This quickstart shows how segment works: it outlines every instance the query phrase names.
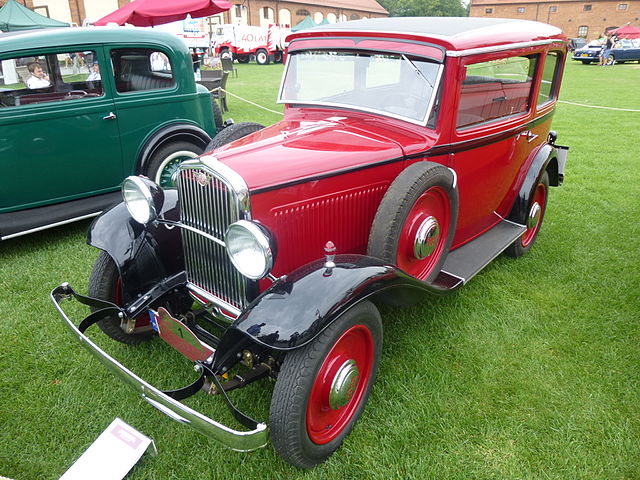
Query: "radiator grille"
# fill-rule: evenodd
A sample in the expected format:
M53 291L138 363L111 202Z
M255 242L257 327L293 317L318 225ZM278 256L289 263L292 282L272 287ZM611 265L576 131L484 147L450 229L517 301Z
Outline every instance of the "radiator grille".
M187 277L190 282L236 308L243 309L247 304L248 280L237 271L231 262L223 244L224 234L228 226L241 218L239 201L234 191L222 177L217 176L215 172L201 166L183 166L179 173L178 183L181 223L217 238L220 243L187 229L182 229L182 235Z

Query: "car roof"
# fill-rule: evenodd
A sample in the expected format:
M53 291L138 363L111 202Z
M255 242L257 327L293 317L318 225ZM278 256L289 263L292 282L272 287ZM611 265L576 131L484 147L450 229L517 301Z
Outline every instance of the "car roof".
M119 27L70 27L68 28L58 28L31 30L4 33L0 33L0 53L4 53L35 48L41 48L63 46L71 46L85 44L105 44L114 43L123 44L131 43L142 44L147 43L160 44L174 50L187 50L184 42L178 36L149 28Z
M567 38L560 29L551 25L533 21L497 18L463 17L392 17L365 19L315 27L292 34L287 38L291 41L300 38L307 38L317 36L334 36L344 34L363 36L414 38L426 39L441 45L451 51L547 40L557 40L566 42Z

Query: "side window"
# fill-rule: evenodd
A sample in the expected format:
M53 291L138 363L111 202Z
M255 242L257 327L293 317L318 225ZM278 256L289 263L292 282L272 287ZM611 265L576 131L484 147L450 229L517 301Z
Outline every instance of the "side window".
M121 93L170 88L174 86L175 82L169 57L164 53L154 49L115 49L110 52L117 91Z
M470 64L465 67L465 77L462 83L460 95L460 100L456 125L458 129L510 116L519 113L526 112L530 107L530 100L534 74L538 55L512 57L479 63Z
M39 103L55 102L71 100L84 100L104 95L100 74L100 69L95 51L65 52L18 57L1 60L2 83L0 85L0 107L11 107Z
M557 94L557 81L558 76L557 73L562 55L560 52L549 52L546 56L544 64L541 83L539 91L537 105L541 106L548 103L556 98Z

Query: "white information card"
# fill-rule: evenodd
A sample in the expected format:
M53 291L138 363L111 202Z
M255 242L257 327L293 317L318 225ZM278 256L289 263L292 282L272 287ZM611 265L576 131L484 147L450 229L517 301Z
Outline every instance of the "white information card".
M121 480L138 461L148 448L151 454L155 456L157 452L153 441L117 417L109 426L65 473L59 480L84 480L88 479L97 480Z

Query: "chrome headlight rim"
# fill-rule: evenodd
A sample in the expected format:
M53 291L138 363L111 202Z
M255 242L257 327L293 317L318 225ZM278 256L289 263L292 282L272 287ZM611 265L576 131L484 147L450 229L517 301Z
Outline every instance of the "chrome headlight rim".
M124 203L132 218L139 223L145 225L156 220L164 202L164 192L160 187L150 180L141 176L129 176L123 181L121 189ZM140 205L147 207L141 210Z
M233 223L227 228L224 238L227 253L235 268L244 276L251 280L259 280L266 277L272 269L274 262L275 250L272 239L271 233L263 226L253 221L245 220L240 220ZM253 271L241 262L238 255L241 251L234 252L234 242L237 241L232 236L239 233L242 234L248 234L258 247L263 261L262 268L257 271Z

